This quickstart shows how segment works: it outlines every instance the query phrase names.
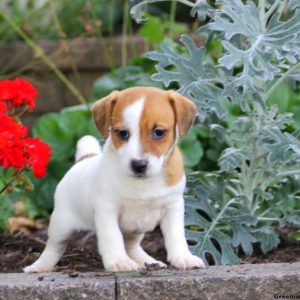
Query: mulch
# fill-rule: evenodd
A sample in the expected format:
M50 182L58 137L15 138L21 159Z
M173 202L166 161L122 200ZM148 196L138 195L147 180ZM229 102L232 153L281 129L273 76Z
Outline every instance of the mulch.
M22 268L34 262L43 250L47 239L47 233L46 229L42 229L27 235L17 232L11 235L5 234L0 236L0 273L22 272ZM75 234L70 241L66 252L55 269L55 271L68 273L77 272L99 272L103 271L103 265L100 257L97 252L96 239L95 234L85 232ZM265 263L300 262L300 243L291 240L287 238L289 230L280 230L281 243L277 249L267 254L264 254L257 250L252 256L242 258L241 263L248 263L252 264ZM146 234L145 238L142 243L143 248L151 255L157 259L166 262L166 254L161 233L157 228L154 232Z

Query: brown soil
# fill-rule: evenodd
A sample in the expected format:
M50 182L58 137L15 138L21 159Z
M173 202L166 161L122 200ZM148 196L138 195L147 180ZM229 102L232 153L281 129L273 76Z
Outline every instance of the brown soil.
M0 238L0 272L22 272L22 268L34 262L44 248L47 237L46 232L46 228L35 232L29 235L25 235L18 233L11 235L5 235ZM96 240L95 236L90 233L78 233L72 237L67 250L65 254L59 263L55 270L68 273L71 273L75 271L82 272L94 271L95 272L103 271L103 267L100 256L97 253ZM300 243L293 242L287 239L287 231L280 231L281 243L277 249L265 255L258 252L253 256L242 259L242 263L249 263L254 264L259 263L282 262L300 262ZM146 234L143 244L144 249L151 255L160 260L166 261L166 255L160 230L156 230L152 233Z

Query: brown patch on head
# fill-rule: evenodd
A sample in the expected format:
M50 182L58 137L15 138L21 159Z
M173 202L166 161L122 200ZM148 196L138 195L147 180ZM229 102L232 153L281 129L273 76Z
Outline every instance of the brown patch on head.
M143 110L140 122L140 128L141 144L144 152L150 153L158 157L160 157L167 153L170 148L175 140L175 118L173 109L170 103L169 97L167 92L155 88L147 89L145 96L144 110ZM164 136L160 139L153 139L153 131L156 129L165 131Z
M171 103L173 107L175 114L176 118L176 122L178 125L179 129L179 133L181 137L186 135L193 122L195 118L197 109L196 105L192 101L178 93L174 91L168 91Z
M113 129L112 130L112 138L114 146L117 148L124 144L124 141L120 140L116 135L116 130L124 129L124 125L123 114L125 108L140 98L140 94L134 92L134 88L121 91L115 91L103 98L97 101L92 107L92 113L95 123L97 127L104 139L108 138L109 132L109 128Z
M92 115L95 122L96 126L100 132L103 138L105 139L108 137L110 124L111 124L111 118L114 106L115 106L118 97L119 91L115 91L103 98L94 103L92 107Z

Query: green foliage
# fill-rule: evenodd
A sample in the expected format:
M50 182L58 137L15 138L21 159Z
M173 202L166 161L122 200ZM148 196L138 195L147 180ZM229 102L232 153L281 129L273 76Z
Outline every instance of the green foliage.
M6 220L10 218L13 214L14 209L13 206L13 202L10 197L8 197L5 195L0 195L0 207L1 211L0 218L0 233L3 228L6 228Z
M186 168L190 168L196 165L203 156L203 148L200 141L199 141L198 137L201 131L201 128L195 126L189 131L188 135L179 142L179 146L184 156L184 160Z
M150 16L148 18L148 22L143 25L139 30L139 34L144 37L151 43L160 43L163 41L164 37L164 30L160 19L156 17Z
M12 199L5 194L4 193L0 193L0 212L1 210L0 217L0 230L6 227L5 224L6 220L13 215L13 203ZM12 177L12 171L13 170L9 169L0 168L0 191L8 184Z
M296 232L295 232L289 235L290 238L296 240L296 241L300 241L300 231Z
M278 87L274 92L267 102L269 106L276 104L278 107L279 113L283 113L287 111L292 112L293 112L294 116L292 124L293 128L300 128L300 91L298 86L296 90L292 89L290 84L286 82L285 82L279 86Z
M187 236L191 243L191 249L203 258L211 257L216 264L232 264L238 261L237 253L241 250L247 255L253 252L253 243L259 242L262 251L266 252L278 246L279 238L272 226L275 222L283 226L300 223L299 197L300 151L299 131L292 132L293 127L297 127L297 117L294 122L291 114L285 112L298 104L298 95L290 90L283 82L287 79L294 83L299 76L296 71L300 66L300 16L299 3L295 1L266 1L216 0L216 8L203 0L194 4L186 2L192 9L191 13L201 20L209 17L209 23L198 30L205 40L205 46L198 47L191 37L184 34L180 40L188 53L178 53L163 43L160 52L151 52L147 56L157 62L157 72L152 78L168 86L175 83L179 86L179 92L194 100L198 108L198 118L202 127L213 137L221 143L225 143L226 147L218 158L219 171L203 174L194 175L187 198L186 213ZM139 21L143 20L143 11L146 4L157 1L141 1L131 12ZM207 57L208 50L212 49L212 43L221 43L223 49L218 51L216 60Z
M137 86L153 86L162 87L161 83L154 83L151 79L151 75L147 72L140 66L126 66L128 67L119 68L112 72L106 75L101 76L100 78L95 81L92 92L91 100L93 101L101 98L107 95L111 92L115 90L122 90L130 87Z
M57 24L55 20L56 16L59 23L60 29L67 37L72 38L87 35L96 34L96 26L100 27L105 32L115 30L119 32L122 24L123 4L122 0L77 0L73 1L63 0L46 0L42 1L22 0L2 0L0 4L0 9L6 13L13 21L20 25L27 34L34 38L45 38L56 39L60 38L60 32L58 32ZM0 25L1 41L6 42L20 39L18 35L12 30L4 20L0 16ZM92 32L88 32L86 25L90 26Z
M150 16L152 15L147 15L147 17L148 21L140 27L138 33L146 39L151 43L153 44L157 44L162 43L166 34L167 33L172 30L177 35L179 35L187 32L187 25L182 23L176 23L165 20L164 20L160 17Z

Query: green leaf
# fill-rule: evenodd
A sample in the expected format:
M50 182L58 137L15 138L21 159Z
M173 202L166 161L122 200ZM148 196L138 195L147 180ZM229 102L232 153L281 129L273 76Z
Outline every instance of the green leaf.
M160 19L155 17L149 16L148 17L148 21L138 30L139 34L145 38L151 43L157 44L162 42L164 38L164 30Z
M188 240L194 242L190 248L192 252L201 257L207 263L208 263L204 254L208 253L212 256L215 264L236 264L239 260L235 252L233 247L238 247L240 244L246 253L252 253L252 244L257 239L252 235L250 226L255 225L257 221L255 217L251 216L249 212L243 205L242 199L232 198L226 199L226 194L225 189L228 184L220 176L212 178L200 175L192 180L189 184L189 193L186 197L186 215L185 222L187 230L186 235ZM193 225L200 226L202 231L192 230ZM231 238L230 229L234 234Z
M143 23L147 21L147 19L145 16L145 11L147 7L148 4L159 2L168 1L170 0L144 0L146 1L141 1L141 2L133 6L130 11L131 17L138 23Z
M194 6L193 7L191 11L191 15L195 17L196 16L201 21L205 21L206 17L209 15L209 11L213 9L213 8L209 3L208 5L207 0L198 0Z
M299 57L299 50L300 29L300 10L296 10L293 16L283 23L280 19L280 9L276 12L268 23L260 17L259 8L254 2L249 1L244 4L241 0L231 0L224 2L223 9L214 13L213 21L209 25L209 30L222 32L224 39L222 43L223 47L226 51L224 56L219 59L220 64L230 70L237 66L243 66L242 70L236 77L233 82L237 86L242 86L245 94L250 90L257 91L262 88L261 83L272 79L279 74L281 65L287 60L293 63L297 62L295 57ZM248 43L240 43L242 38Z
M179 146L183 154L184 158L184 162L186 167L192 167L198 164L200 160L203 155L203 150L202 146L200 142L196 140L195 141L189 140L182 140Z
M89 111L82 111L69 111L61 113L51 113L44 116L40 118L34 126L33 131L34 136L39 136L43 141L47 143L51 146L53 155L51 160L57 160L64 161L74 154L75 150L74 146L77 140L82 136L86 134L86 130L89 123L92 123L91 115ZM94 130L92 134L96 134L96 130Z
M161 84L153 82L151 79L150 74L144 71L142 67L138 66L126 66L128 67L118 68L114 72L104 75L95 81L92 92L91 101L96 100L102 98L106 96L110 93L115 90L122 90L130 87L137 86L154 86L161 87Z
M1 210L0 217L0 230L4 228L6 228L6 223L7 219L13 216L13 214L14 208L12 199L6 194L1 194L0 197L0 212Z
M278 245L280 241L279 239L279 235L275 232L273 228L268 226L264 226L264 227L253 230L252 233L257 239L260 243L261 251L262 249L263 253L266 253L277 248Z
M198 135L201 131L201 128L197 126L193 126L189 131L186 137L182 138L179 143L179 147L183 153L185 165L187 168L191 168L198 164L204 153L203 148L200 141L198 139Z
M289 105L290 105L289 101L291 96L290 93L290 89L288 84L286 83L282 84L274 91L274 92L268 101L268 103L270 106L276 104L278 107L280 112L283 113L289 111Z
M223 119L226 114L226 110L223 106L220 100L223 95L223 90L214 84L218 83L224 84L224 74L225 70L221 68L217 68L213 65L205 60L206 51L203 47L198 48L191 38L187 35L183 35L180 40L187 49L189 53L189 58L185 55L180 55L172 49L162 43L161 47L164 53L155 52L151 52L147 54L149 58L160 62L156 67L158 73L152 76L153 80L162 81L166 87L175 82L179 83L181 87L179 92L191 99L194 100L198 108L198 116L200 121L204 121L209 115L214 114L218 116L218 118ZM234 96L234 101L240 101ZM171 66L176 69L170 69Z
M268 151L268 155L267 158L268 162L272 164L280 162L287 161L291 159L298 161L300 160L300 140L292 135L288 133L283 133L277 126L272 128L268 128L262 131L258 141L258 146Z
M288 238L289 237L291 239L293 239L297 241L300 241L300 231L297 232L296 232L289 234Z
M225 149L222 153L220 158L219 159L219 164L222 171L230 171L235 169L239 167L241 167L242 163L246 160L246 157L244 153L239 149L233 148L232 147Z

